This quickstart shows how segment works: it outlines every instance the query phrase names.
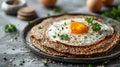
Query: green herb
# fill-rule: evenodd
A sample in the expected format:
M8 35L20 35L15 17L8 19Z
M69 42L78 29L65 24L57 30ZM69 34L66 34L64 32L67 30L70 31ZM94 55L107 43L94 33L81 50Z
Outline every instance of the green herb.
M38 29L42 29L41 25L40 27L39 25Z
M84 36L85 39L87 39L87 36Z
M105 30L106 33L108 30Z
M120 21L120 5L116 8L113 7L111 11L109 12L104 12L102 15L107 17L115 19L119 21Z
M92 67L92 64L89 64L88 67Z
M62 13L62 10L59 8L55 8L54 11L54 13Z
M19 37L15 36L15 40L19 39L17 38Z
M55 34L53 37L54 38L56 38Z
M11 24L8 24L4 26L4 31L7 32L13 32L17 30L15 25Z
M12 50L15 50L13 47Z
M59 36L61 40L68 40L68 38L69 38L67 34L63 34Z
M23 60L21 60L19 65L23 65L25 62L24 58Z
M7 54L5 51L4 54Z
M65 21L67 18L64 18Z
M48 13L47 15L49 18L50 14L50 13Z
M46 60L43 62L45 66L48 66L48 61Z
M112 25L113 28L117 27L115 26L117 25Z
M92 18L85 18L85 22L86 20L87 22L92 24L94 20L93 16Z
M7 60L6 56L5 55L3 58L6 62Z
M28 25L31 25L31 23L32 22L28 21Z
M67 25L65 21L64 24L65 25Z
M92 27L92 30L96 32L100 31L101 29L101 25L97 23L94 23Z

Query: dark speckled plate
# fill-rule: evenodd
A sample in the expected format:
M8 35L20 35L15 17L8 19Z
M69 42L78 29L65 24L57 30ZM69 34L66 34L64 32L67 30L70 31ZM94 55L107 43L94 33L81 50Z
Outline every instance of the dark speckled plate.
M88 58L74 58L62 57L50 55L41 51L33 46L30 41L29 38L29 32L33 26L38 24L42 22L40 21L42 21L47 18L48 18L50 17L46 17L44 18L40 18L36 20L32 21L33 22L29 25L27 25L23 31L23 37L22 35L23 39L23 40L26 46L32 50L33 52L42 57L43 57L54 60L59 61L65 62L76 63L91 63L104 61L112 59L117 57L120 56L120 44L117 45L114 49L109 52L106 53L102 55L92 57ZM80 15L91 16L95 16L104 20L105 21L109 21L109 24L114 25L116 25L115 30L119 32L120 32L120 22L114 20L109 18L103 17L99 15L95 15L83 14L61 14L63 15L51 16L52 17L58 17L64 15Z

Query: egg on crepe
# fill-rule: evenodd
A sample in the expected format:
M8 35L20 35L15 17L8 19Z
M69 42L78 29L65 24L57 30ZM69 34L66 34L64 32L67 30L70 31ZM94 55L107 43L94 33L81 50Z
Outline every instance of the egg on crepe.
M113 27L108 24L107 24L101 19L97 17L93 16L75 15L65 15L61 16L55 17L45 19L39 24L33 27L30 32L30 40L35 47L48 54L59 56L72 57L89 57L97 55L102 54L111 50L117 45L120 40L120 33L113 28Z

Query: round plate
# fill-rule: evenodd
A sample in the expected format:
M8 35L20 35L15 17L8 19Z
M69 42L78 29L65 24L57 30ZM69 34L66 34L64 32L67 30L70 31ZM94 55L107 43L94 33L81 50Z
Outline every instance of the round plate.
M32 21L32 23L26 26L24 30L23 31L23 36L22 34L23 41L27 47L31 49L33 52L42 57L44 57L50 59L64 62L77 63L90 63L99 62L112 59L113 58L120 56L120 44L118 44L115 48L108 52L102 55L103 54L100 55L88 58L73 58L63 57L55 56L45 53L34 47L31 43L29 39L30 39L29 36L29 32L33 26L38 24L42 22L44 19L48 18L50 17L46 17L44 18L40 18L36 20ZM58 17L64 15L78 15L89 16L93 16L103 19L104 21L109 21L109 23L110 24L114 26L116 25L115 30L119 32L120 32L120 22L118 22L112 19L104 17L99 15L95 15L83 14L61 14L63 15L51 16L52 17ZM105 22L107 23L108 23L108 22Z

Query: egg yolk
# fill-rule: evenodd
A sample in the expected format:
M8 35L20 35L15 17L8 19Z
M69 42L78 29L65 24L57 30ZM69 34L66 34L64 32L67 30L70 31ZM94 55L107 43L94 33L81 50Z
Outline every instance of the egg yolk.
M88 27L88 26L83 23L79 22L71 22L70 25L71 33L76 34L80 34L87 33L89 28Z

